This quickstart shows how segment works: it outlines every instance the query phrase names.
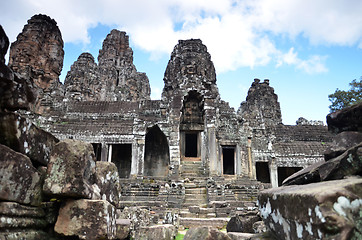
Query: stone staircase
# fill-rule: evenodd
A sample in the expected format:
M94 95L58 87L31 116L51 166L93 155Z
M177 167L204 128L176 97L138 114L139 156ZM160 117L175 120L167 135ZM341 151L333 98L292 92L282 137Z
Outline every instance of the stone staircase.
M202 163L199 159L198 161L199 158L187 158L187 160L183 160L181 163L181 177L185 179L191 179L199 177L206 177L207 175L207 173L205 169L202 165Z
M204 185L196 184L193 182L189 183L185 183L185 194L184 203L183 201L182 207L187 207L196 205L199 206L206 206L208 202L207 197L207 193L206 184Z

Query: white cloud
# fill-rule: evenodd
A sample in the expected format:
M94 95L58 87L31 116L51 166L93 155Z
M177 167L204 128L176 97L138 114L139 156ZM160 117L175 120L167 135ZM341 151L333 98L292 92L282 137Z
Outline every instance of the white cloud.
M327 72L328 70L325 66L325 61L327 57L326 56L322 56L314 55L309 58L305 60L303 60L298 57L298 53L294 51L294 48L290 48L288 52L284 54L280 54L278 61L276 66L279 67L283 65L284 64L291 65L295 65L297 69L300 69L310 74Z
M307 59L300 59L294 49L286 53L273 42L273 36L285 36L292 39L298 36L303 36L312 43L321 45L362 46L362 1L358 0L341 1L337 0L297 0L293 1L285 0L261 0L257 1L249 0L155 0L151 1L145 0L107 0L103 1L91 0L40 0L36 1L28 0L12 0L2 4L3 10L0 17L0 21L12 42L20 31L26 22L33 14L42 13L46 14L57 20L65 42L81 42L85 44L89 43L88 29L100 23L106 25L115 25L129 34L131 38L132 44L151 53L155 56L162 54L170 54L178 39L193 38L201 38L210 51L213 61L218 72L223 72L243 67L263 66L273 62L278 66L285 64L294 65L298 69L311 73L326 72L325 57L318 56L318 53ZM175 30L175 24L182 24L182 28Z

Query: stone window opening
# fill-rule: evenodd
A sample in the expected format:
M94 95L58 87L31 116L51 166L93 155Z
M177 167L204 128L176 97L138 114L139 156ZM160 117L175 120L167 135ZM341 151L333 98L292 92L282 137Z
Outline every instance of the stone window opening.
M203 124L204 118L204 112L203 107L204 109L203 103L202 96L198 93L195 91L190 91L186 97L185 98L183 104L181 122L183 124L190 124L189 128L192 127L192 124Z
M168 175L168 168L170 160L169 149L167 138L157 125L147 130L147 133L145 139L145 144L144 167L144 175L147 176L164 177Z
M256 162L256 174L257 180L263 183L271 183L270 178L269 163L267 162Z
M226 175L235 175L235 146L230 146L224 145L226 146L222 146L222 152L223 170L223 174Z
M120 178L128 178L130 177L132 158L132 144L112 144L111 147L111 162L113 162L116 166L118 170L118 173Z
M93 148L95 155L96 161L101 161L101 152L102 148L101 143L92 143Z
M304 168L300 167L278 167L277 171L278 173L278 186L281 186L283 181L288 177Z

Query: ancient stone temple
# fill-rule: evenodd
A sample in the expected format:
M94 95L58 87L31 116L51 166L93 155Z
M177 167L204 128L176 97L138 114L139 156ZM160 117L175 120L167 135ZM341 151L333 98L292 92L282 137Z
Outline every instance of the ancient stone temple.
M11 44L9 67L26 79L31 79L38 94L29 111L18 111L21 115L62 141L67 139L80 140L92 144L96 162L113 162L117 169L121 188L120 208L135 206L151 209L162 216L169 211L173 214L164 221L172 223L178 215L185 227L196 224L185 217L228 217L245 208L255 209L257 194L260 188L277 187L286 178L299 170L324 159L323 153L332 140L326 126L300 121L293 126L283 124L277 95L267 79L263 81L255 79L250 88L246 100L242 102L237 112L220 98L214 66L206 47L200 39L180 40L173 50L164 75L164 86L161 100L150 100L150 86L146 74L138 72L133 63L133 52L129 44L129 38L124 31L112 30L105 38L96 63L93 56L88 53L82 53L68 71L64 84L58 82L63 62L63 41L55 21L45 15L36 15L30 19L15 42Z
M48 106L38 111L44 116L51 116L51 121L43 121L41 126L61 139L73 138L92 143L98 160L114 162L117 166L121 178L132 179L147 177L179 180L192 177L233 176L237 179L241 178L256 179L276 186L290 174L307 165L321 160L323 151L330 140L326 127L319 125L305 125L287 126L282 124L281 111L277 96L267 80L263 82L256 78L250 87L246 101L242 102L237 113L227 103L221 100L216 83L216 73L206 46L198 39L182 40L175 46L165 72L162 100L150 100L150 87L146 73L138 73L133 63L133 52L129 44L129 38L124 31L112 30L105 39L96 64L93 56L88 53L82 53L72 66L66 77L64 85L60 84L58 78L62 66L63 44L60 32L54 20L44 15L35 15L27 24L15 43L11 45L9 67L25 76L32 78L40 92L35 109L39 110L39 106Z

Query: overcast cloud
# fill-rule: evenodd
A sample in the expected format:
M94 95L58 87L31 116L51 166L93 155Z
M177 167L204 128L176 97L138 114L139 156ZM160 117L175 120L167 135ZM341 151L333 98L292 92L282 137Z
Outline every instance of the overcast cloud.
M131 37L132 44L151 53L153 57L165 54L169 55L178 39L195 38L201 38L209 50L216 68L219 73L243 67L250 67L261 66L272 63L277 67L284 64L293 65L297 68L311 74L329 71L324 63L328 56L313 55L302 58L294 48L279 50L272 38L276 36L294 39L298 36L303 36L312 44L317 45L362 46L362 0L296 0L292 1L288 0L233 1L229 0L131 0L107 0L103 1L87 0L13 0L1 4L3 9L0 19L11 41L14 41L28 19L33 15L39 13L47 14L56 20L60 28L65 42L80 42L86 45L89 41L88 29L100 24L116 26L121 30L125 30Z

